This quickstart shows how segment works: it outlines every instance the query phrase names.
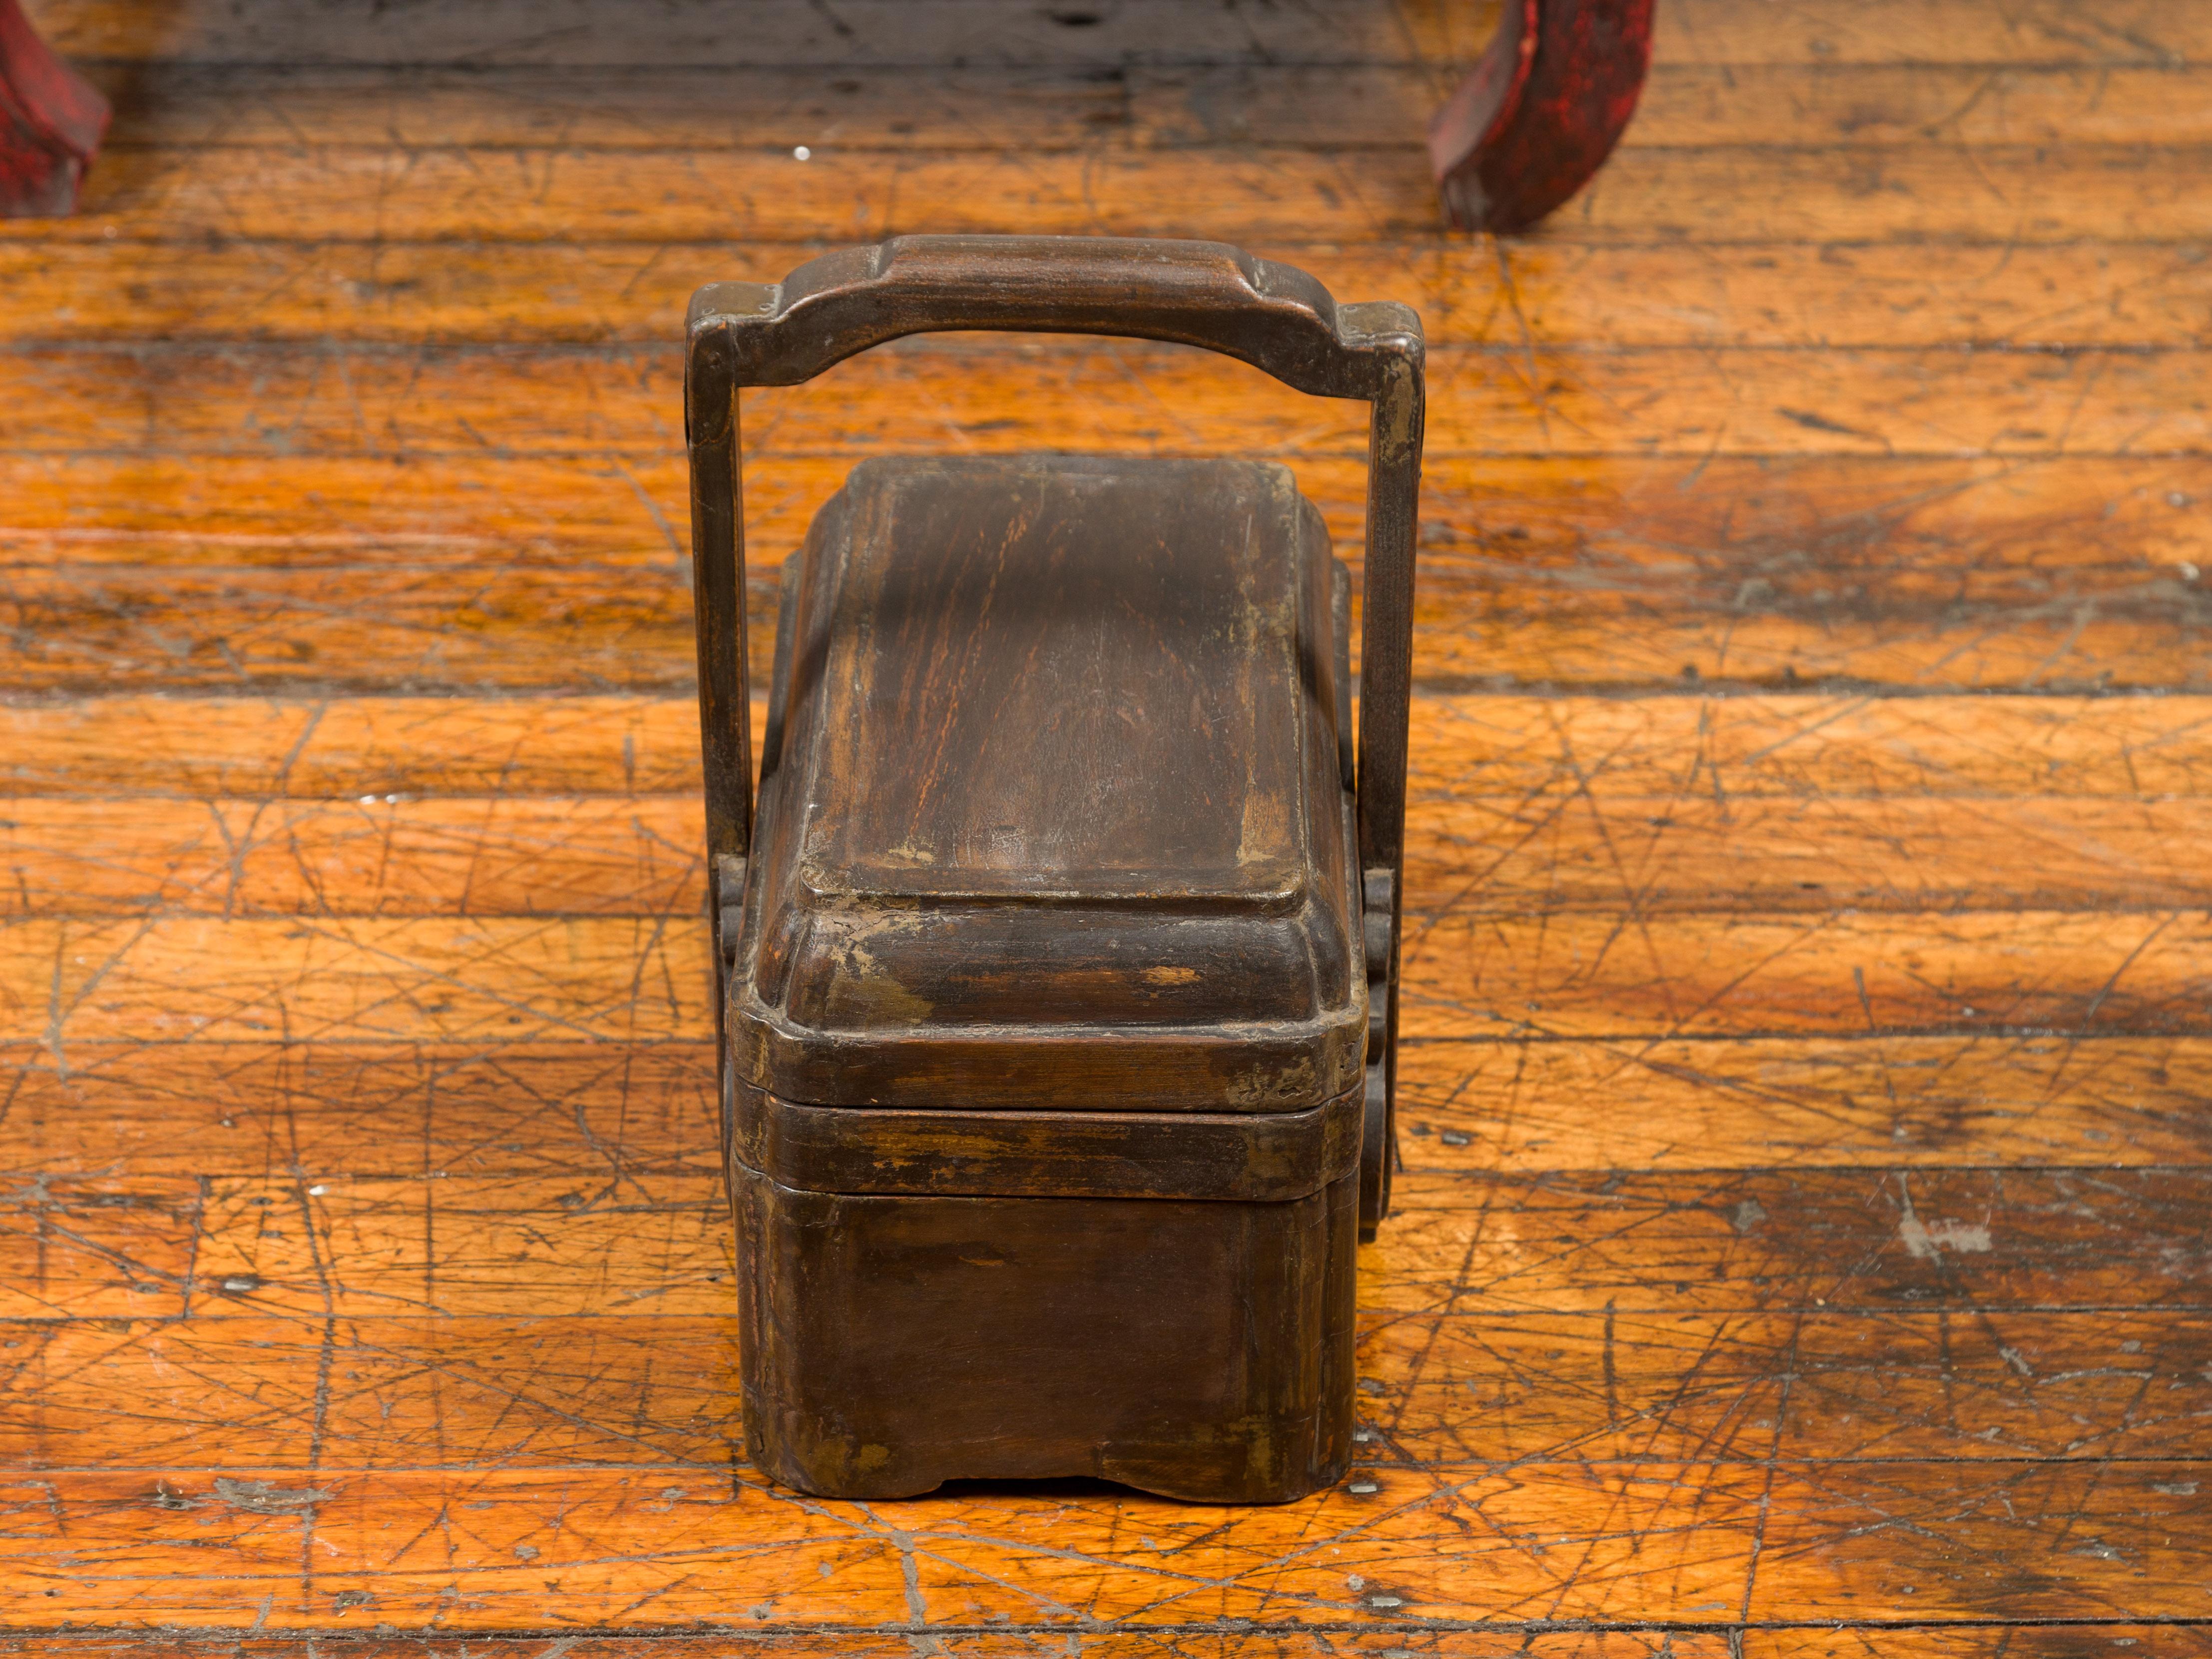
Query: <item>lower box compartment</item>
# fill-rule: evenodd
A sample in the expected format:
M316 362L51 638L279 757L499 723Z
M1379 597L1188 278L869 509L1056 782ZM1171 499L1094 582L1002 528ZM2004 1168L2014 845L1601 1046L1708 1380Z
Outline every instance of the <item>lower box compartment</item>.
M927 1493L947 1480L1095 1476L1192 1502L1287 1502L1340 1479L1348 1462L1352 1412L1356 1173L1286 1201L1040 1196L891 1196L793 1189L733 1158L729 1175L738 1236L744 1415L750 1456L770 1480L824 1498L885 1499Z

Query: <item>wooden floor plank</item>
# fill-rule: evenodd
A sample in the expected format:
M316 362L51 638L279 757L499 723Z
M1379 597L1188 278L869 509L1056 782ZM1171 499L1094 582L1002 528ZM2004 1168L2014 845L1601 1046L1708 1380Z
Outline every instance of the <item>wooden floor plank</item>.
M2070 1170L1758 1169L1680 1174L1623 1172L1541 1176L1411 1173L1398 1179L1395 1215L1363 1263L1361 1305L1380 1312L1705 1312L1929 1307L1952 1310L2206 1307L2212 1291L2203 1170L2114 1170L2090 1167Z
M2012 1659L2076 1659L2078 1656L2143 1646L2191 1657L2212 1652L2212 1626L2179 1622L2150 1626L2053 1624L2009 1626L1987 1623L1918 1628L1887 1624L1877 1634L1835 1626L1747 1630L1742 1635L1740 1650L1745 1659L1860 1659L1875 1651L1904 1659L1971 1659L2002 1655Z
M1524 696L1415 696L1411 704L1412 739L1428 763L1410 786L1419 798L1435 789L1516 800L1564 789L1731 800L1751 797L1816 800L1825 796L1965 797L1995 795L2144 799L2199 794L2212 775L2212 708L2190 698L1889 697L1848 692L1787 696L1544 697Z
M1380 1323L1362 1340L1362 1422L1371 1461L1510 1462L1525 1459L1725 1462L1936 1458L2202 1459L2212 1340L2197 1315L1993 1314L1970 1319L1904 1310L1844 1316L1824 1313L1730 1318L1604 1315L1408 1318Z
M1156 60L1334 61L1474 54L1493 24L1484 10L1424 0L1382 13L1352 0L1329 0L1254 13L1147 0L1061 19L1022 0L944 0L920 8L895 0L848 0L832 17L795 0L768 0L750 9L742 33L712 9L672 6L647 20L605 0L562 0L550 7L507 0L420 18L417 27L397 33L382 17L334 6L301 9L276 3L149 4L146 0L34 0L32 14L57 49L82 58L236 63L393 64L745 66L884 64L939 71L958 64L1056 65ZM2164 33L2186 46L2194 26L2187 16L2171 21ZM2143 50L2116 40L2106 51L2139 59ZM2038 40L2033 17L2009 37ZM1952 14L1963 19L1971 9L1953 0Z
M1834 1625L1760 1626L1724 1632L1674 1627L1515 1628L1505 1633L1515 1652L1539 1659L1861 1659L1875 1650L1905 1659L2081 1659L2084 1654L2148 1644L2186 1659L2212 1652L2212 1628L2185 1622L2008 1625L1980 1621L1922 1626L1884 1625L1876 1635ZM1182 1627L1164 1631L1050 1632L1051 1650L1080 1659L1316 1659L1322 1656L1420 1656L1422 1659L1491 1659L1502 1636L1498 1626L1454 1627L1425 1623L1364 1629L1239 1631ZM422 1635L345 1638L347 1659L538 1659L544 1638ZM572 1637L562 1653L575 1659L738 1659L760 1649L760 1638L665 1632L652 1637ZM72 1659L191 1659L200 1642L172 1634L11 1637L0 1632L0 1654L50 1654ZM837 1631L785 1627L775 1634L775 1650L801 1659L908 1659L912 1636L894 1631ZM957 1631L932 1635L948 1659L1030 1659L1042 1634L1036 1629L1003 1626L989 1632ZM328 1659L334 1644L328 1638L264 1636L228 1638L222 1650L235 1659Z
M2212 793L2212 705L2187 696L1940 696L1896 697L1804 690L1792 695L1672 695L1636 698L1474 692L1416 695L1412 701L1413 799L1426 810L1462 801L1510 806L1559 796L1803 803L1815 810L1822 799L2116 800L2148 811ZM696 697L565 694L509 697L380 696L290 699L178 695L0 702L0 735L11 763L0 772L0 794L312 800L379 796L690 795L701 788ZM764 695L752 709L756 740L764 726Z
M1643 916L1691 912L2069 908L2120 910L2201 905L2212 898L2212 878L2202 878L2186 851L2212 829L2212 808L2192 801L2082 802L2069 798L1906 800L1887 797L1784 801L1694 795L1622 796L1579 782L1509 804L1438 799L1437 789L1409 811L1406 890L1411 903L1488 915L1583 912ZM652 850L639 845L630 861L641 862Z
M2212 1146L2212 1121L2201 1109L2212 1082L2212 1049L2196 1039L2081 1039L2057 1034L2021 1036L1531 1042L1431 1041L1408 1046L1398 1063L1402 1162L1410 1170L1445 1171L1779 1168L2202 1164Z
M2196 505L2212 497L2212 465L2201 459L1931 459L1826 455L1799 458L1438 457L1427 469L1419 600L1437 606L1485 575L1529 584L1586 566L1573 586L1590 588L1592 573L1678 590L1689 573L1714 585L1693 597L1736 617L1759 605L1903 605L1912 599L2045 604L2075 597L2060 579L2155 581L2161 615L2191 599L2212 548ZM292 463L270 457L61 456L19 459L0 480L9 528L0 557L27 606L40 579L125 581L134 567L176 566L202 580L317 576L362 565L446 582L459 602L503 603L497 580L634 581L641 571L677 579L676 526L686 522L686 478L678 459L609 457L605 464L557 458L352 457ZM749 549L757 578L769 579L852 462L837 455L784 458L748 470ZM1357 553L1365 472L1352 458L1326 453L1285 457L1307 494L1331 517L1346 556ZM1835 591L1887 576L1887 592ZM1631 591L1642 616L1657 596ZM921 453L925 434L899 447Z
M361 1316L378 1314L726 1316L732 1303L734 1234L719 1178L609 1172L594 1178L511 1176L491 1180L434 1173L414 1182L336 1178L316 1183L211 1181L199 1218L192 1305L204 1312Z
M2196 1036L2212 1030L2212 923L2197 911L1880 913L1627 917L1605 914L1492 916L1414 912L1406 923L1401 1029L1408 1038L1999 1033L2016 1031ZM642 1042L702 1036L708 1030L709 971L705 930L687 916L179 918L0 920L0 1040L67 1045L119 1040L471 1042L579 1038Z
M1884 1625L1876 1635L1834 1625L1759 1626L1727 1632L1674 1627L1509 1628L1513 1652L1539 1659L1863 1659L1874 1650L1905 1659L2067 1659L2147 1644L2186 1659L2212 1652L2212 1628L2183 1622L2007 1625L1978 1621L1923 1626ZM1426 1622L1362 1629L1240 1631L1181 1627L1157 1632L1127 1630L1084 1632L1003 1626L987 1632L957 1630L931 1636L949 1659L1030 1659L1041 1638L1072 1659L1319 1659L1323 1656L1420 1656L1422 1659L1492 1659L1503 1634L1498 1626L1454 1627ZM422 1635L345 1638L347 1659L538 1659L544 1638ZM741 1659L761 1647L761 1638L665 1632L652 1637L572 1637L562 1653L575 1659ZM0 1632L0 1653L53 1655L72 1659L192 1659L195 1638L163 1633L131 1637L67 1634L21 1638ZM892 1632L782 1628L775 1634L775 1650L801 1659L908 1659L912 1635ZM328 1637L262 1635L226 1638L222 1650L236 1659L328 1659L334 1645Z
M359 797L363 794L688 793L701 786L696 696L612 696L574 693L541 697L378 697L299 700L154 695L0 703L0 740L11 763L0 769L0 792L199 797ZM756 735L765 720L757 704Z
M17 1319L158 1317L182 1311L189 1304L200 1200L200 1183L191 1178L79 1179L52 1186L40 1178L15 1176L0 1183L0 1317Z
M1921 1030L2202 1031L2212 1023L2212 924L2195 913L1955 913L1896 917L1849 910L1799 916L1641 918L1615 915L1523 917L1409 916L1406 923L1400 1030L1425 1038L1492 1033L1585 1036L1635 1034L1881 1033Z
M1790 459L1439 459L1428 468L1415 674L1448 684L1641 685L1710 679L1773 684L1842 678L1933 690L2204 686L2212 533L2196 504L2212 496L2212 463L2203 459L1936 461L1830 456ZM687 518L681 463L465 459L307 460L59 456L21 460L0 477L0 558L12 631L0 641L0 683L15 690L113 690L128 686L671 689L690 684L695 654L678 528ZM827 459L754 467L746 486L755 582L764 582L848 468ZM1357 460L1298 459L1293 471L1354 549L1364 479Z
M1017 173L970 152L911 149L890 170L875 152L830 149L801 161L790 151L606 151L443 147L404 154L366 145L145 151L122 155L89 178L81 217L17 222L8 234L15 241L195 240L213 236L359 239L374 228L402 240L716 241L814 242L830 232L857 241L924 231L1200 236L1235 223L1247 238L1340 240L1434 233L1440 223L1425 149L1406 148L1299 155L1297 167L1270 153L1215 150L1039 154ZM1962 238L2030 246L2094 238L2194 244L2212 230L2212 212L2193 185L2199 151L2119 145L2050 150L2019 145L1977 148L1970 167L1932 147L1842 150L1730 147L1622 149L1545 235L1559 242L1621 244L1686 238L1721 242Z
M2201 799L2082 802L2068 797L1779 799L1623 794L1576 781L1510 801L1470 798L1434 785L1409 807L1405 888L1413 906L1473 915L1828 913L1844 907L1871 910L2160 910L2212 904L2212 874L2193 854L2212 834L2212 803ZM179 915L338 916L583 915L694 917L704 915L704 826L698 793L318 800L13 799L0 823L0 916Z
M1389 1228L1362 1258L1359 1305L1380 1316L1601 1313L1710 1316L1927 1307L1971 1311L2212 1308L2212 1172L2087 1166L2068 1169L1832 1168L1553 1172L1407 1170ZM719 1176L605 1170L594 1173L376 1177L315 1172L205 1182L141 1182L162 1215L190 1214L191 1245L189 1311L201 1317L729 1316L733 1238ZM49 1277L51 1309L19 1291L13 1317L58 1313L64 1291L100 1316L159 1316L181 1311L166 1256L125 1273L107 1256ZM40 1216L107 1207L113 1182L53 1181L9 1206L25 1238ZM133 1306L125 1277L156 1285Z
M1031 67L956 66L919 76L908 66L848 64L828 67L513 68L463 74L432 67L310 67L151 61L95 69L126 107L110 149L301 143L562 147L567 149L939 149L1053 150L1255 145L1305 152L1411 146L1423 140L1425 112L1449 95L1459 66L1443 63L1134 65L1105 75L1093 64ZM1721 64L1662 60L1654 65L1621 143L1636 149L1729 144L1864 147L1887 143L2195 145L2212 141L2204 71L2184 64L2007 67L1936 64Z
M1132 142L1131 77L1100 76L1093 64L946 67L929 75L885 64L513 68L463 72L425 64L328 66L159 60L96 65L128 112L109 143L109 152L318 144L554 148L579 150L791 150L794 146L899 152L919 146L977 151L1091 149ZM2018 88L2011 96L2026 120L2046 106L2069 110L2094 102L2061 71ZM2167 71L2123 71L2125 89L2155 100L2178 80ZM1401 122L1396 143L1418 140L1418 127ZM2128 128L2120 142L2142 142L2142 130Z
M1637 149L1739 144L1860 149L1888 144L2199 144L2212 139L2203 70L2186 64L2026 67L1936 64L1723 64L1662 57L1653 64L1620 145ZM1127 141L1143 147L1259 144L1297 149L1403 144L1417 134L1421 110L1442 102L1453 80L1438 64L1358 65L1241 64L1135 70L1127 76ZM866 82L861 97L815 101L825 106L819 142L876 142L864 120L832 125L846 103L861 105L877 88ZM696 142L718 143L727 130L727 116L717 126L701 121ZM1116 126L1103 123L1088 135L1092 143L1120 137ZM235 118L240 137L258 124L251 112ZM1024 115L1018 80L1011 117ZM1054 128L1036 141L1051 143L1063 129ZM608 143L638 142L611 132Z
M1214 1629L1049 1632L1054 1652L1085 1659L1316 1659L1321 1656L1420 1656L1422 1659L1490 1659L1501 1637L1496 1627L1454 1628L1425 1623L1361 1630L1273 1630L1228 1633ZM1674 1627L1510 1630L1511 1651L1539 1659L1863 1659L1872 1649L1863 1632L1843 1629L1827 1625L1708 1631ZM2192 1659L2212 1651L2212 1628L2184 1623L2100 1623L2090 1636L2070 1623L2008 1625L1979 1622L1919 1626L1886 1624L1873 1641L1898 1659L2078 1659L2085 1653L2157 1643L2160 1651ZM348 1659L538 1659L544 1638L418 1635L349 1638ZM737 1659L759 1648L759 1638L665 1633L652 1637L573 1637L562 1653L574 1659ZM71 1659L191 1659L194 1638L160 1633L133 1638L71 1634L22 1638L0 1633L0 1654L50 1654ZM823 1631L785 1628L775 1636L777 1652L809 1659L908 1659L913 1638L895 1631ZM1030 1659L1042 1634L1034 1628L1002 1627L990 1632L956 1631L932 1636L948 1659ZM225 1640L224 1651L238 1659L328 1659L331 1641L310 1636L248 1636Z
M929 1638L948 1659L1031 1659L1042 1639L1069 1659L1325 1659L1419 1654L1424 1659L1490 1659L1498 1636L1483 1631L1384 1626L1374 1630L1224 1632L1217 1628L1075 1631L1012 1627L933 1632ZM1514 1651L1537 1659L1734 1659L1729 1635L1717 1631L1587 1629L1514 1631ZM720 1636L667 1632L646 1637L564 1636L563 1659L748 1659L763 1646L759 1635ZM443 1636L434 1630L405 1636L348 1635L345 1659L543 1659L544 1638ZM60 1635L21 1638L0 1632L0 1654L50 1653L64 1659L198 1659L194 1638L160 1633L131 1637ZM773 1634L774 1651L797 1659L911 1659L915 1638L911 1630L783 1629ZM334 1644L328 1637L241 1636L224 1639L225 1659L330 1659ZM1916 1632L1911 1659L1947 1659L1968 1649L1941 1646L1945 1634ZM2008 1631L2017 1640L2007 1651L2037 1659L2052 1652L2029 1626ZM2114 1626L2119 1636L2174 1626ZM2172 1650L2192 1656L2208 1650L2187 1645Z
M704 821L699 799L690 793L629 798L483 798L386 803L377 798L313 804L52 802L18 798L0 825L0 915L198 913L218 915L615 915L704 917Z
M1547 350L1534 356L1518 344L1479 349L1438 344L1430 350L1425 457L1572 455L2196 456L2212 453L2212 354L2192 351ZM18 348L9 357L26 398L0 410L0 448L18 457L83 453L433 457L553 454L654 465L680 451L681 348L666 344L489 351L463 348ZM1007 343L967 335L967 350L927 343L878 352L839 367L816 386L749 393L744 400L748 465L769 468L797 458L858 459L930 441L969 454L1080 446L1114 452L1358 456L1365 441L1364 405L1293 393L1250 367L1197 351L1118 342Z
M195 1042L155 1048L138 1042L70 1045L58 1056L45 1044L0 1046L0 1168L27 1178L46 1175L183 1177L226 1174L271 1181L313 1175L551 1175L600 1179L617 1172L714 1174L720 1168L714 1062L710 1039L696 1038L661 1044L611 1047L578 1041L474 1044Z
M1728 1462L1898 1458L2201 1460L2212 1338L2196 1313L1990 1314L1972 1320L1902 1310L1861 1314L1370 1316L1362 1335L1358 1454L1367 1465L1544 1461ZM0 1326L15 1346L1 1349L0 1453L16 1468L507 1468L684 1465L718 1473L741 1450L735 1316L637 1315L567 1317L77 1319Z
M34 1L30 11L57 48L81 57L258 62L418 63L754 65L884 63L939 70L962 61L1028 64L1130 61L1361 62L1471 58L1495 27L1487 10L1425 0L1378 12L1353 0L1226 13L1153 0L1060 18L1018 0L959 0L919 9L892 0L850 0L835 28L815 9L793 2L760 6L753 28L733 40L710 14L675 7L645 24L623 8L575 0L552 9L508 1L434 20L435 26L398 39L376 21L333 7L304 13L276 3L155 5L145 0ZM2212 24L2199 0L2039 0L1996 11L1968 0L1877 0L1844 11L1747 9L1725 0L1687 0L1659 18L1656 52L1662 62L1828 64L1850 63L2163 64L2212 56Z
M704 930L672 919L599 918L108 921L104 922L0 921L0 1040L42 1040L60 1049L76 1039L205 1040L581 1038L635 1042L701 1036L710 1028L711 980Z
M2201 247L2129 241L2045 245L2027 258L2008 242L1795 244L1580 246L1540 238L1493 244L1484 258L1435 237L1333 245L1293 237L1249 240L1255 251L1308 269L1343 300L1390 296L1417 307L1431 343L1518 346L1907 348L1972 346L2194 348L2205 334ZM673 341L691 290L708 279L778 280L818 246L731 242L723 233L678 248L572 239L547 244L222 239L218 246L143 244L126 250L128 279L118 279L116 250L102 246L0 242L0 340L140 341L149 335L325 342Z
M1960 64L1985 65L2118 63L2173 64L2201 57L2212 21L2197 0L2168 7L2151 0L2123 0L2118 4L2049 0L1999 9L1973 4L1919 4L1917 0L1876 0L1847 8L1742 7L1724 0L1686 0L1660 21L1654 53L1664 58L1711 64Z
M512 1630L555 1584L571 1618L652 1628L729 1619L734 1601L757 1620L793 1623L1206 1623L1230 1619L1356 1626L1372 1618L1480 1617L1487 1621L1804 1620L1851 1602L1926 1617L2094 1613L2112 1620L2201 1611L2202 1510L2177 1492L2203 1466L2145 1463L2108 1473L2076 1464L1904 1462L1758 1468L1524 1463L1505 1470L1378 1468L1311 1504L1304 1549L1288 1564L1275 1559L1269 1512L1039 1495L952 1497L902 1507L895 1529L863 1507L805 1503L728 1478L682 1472L401 1474L225 1478L229 1496L192 1471L57 1474L17 1483L4 1498L11 1522L0 1546L12 1571L69 1578L35 1619L290 1627L332 1620L337 1595L384 1621ZM1998 1565L2020 1549L2039 1556L2032 1577ZM1590 1539L1553 1547L1583 1516ZM2051 1551L2048 1527L2078 1542Z
M1510 560L1479 550L1462 561L1439 552L1419 603L1415 684L1429 690L1545 688L1597 692L1837 688L1875 693L2212 691L2205 647L2207 604L2194 544L2169 566L2154 541L2090 569L1977 569L1971 550L1951 571L1980 591L1957 604L1913 587L1909 570L1857 566L1849 545L1818 563L1799 545L1762 538L1689 556L1632 543L1594 550L1584 569L1530 567L1516 583ZM180 571L159 536L137 538L145 563L57 567L11 583L0 647L0 695L210 690L304 697L394 693L678 692L692 684L696 649L682 581L643 539L635 565L581 569L557 559L474 560L463 574L417 556L320 571L265 566ZM258 486L251 469L211 465L188 471L226 473L245 495ZM770 635L754 635L754 683L767 682ZM754 614L769 611L769 577L754 574ZM1869 554L1881 541L1879 524L1850 527ZM374 504L373 478L361 477L361 500Z
M0 1352L10 1386L0 1406L0 1455L15 1468L115 1467L408 1468L689 1465L711 1474L726 1468L741 1445L733 1315L672 1317L650 1311L606 1318L262 1317L77 1321L0 1327L16 1345Z
M11 225L10 240L64 242L104 240L105 232L161 241L221 235L359 239L371 226L402 240L542 240L574 235L656 243L708 239L813 243L829 234L859 242L908 231L989 232L1019 224L1037 234L1199 235L1226 222L1249 226L1253 234L1351 239L1432 230L1437 216L1424 156L1412 147L1286 171L1267 158L1200 152L1178 160L1173 208L1164 221L1159 171L1148 157L1045 153L1018 175L972 152L905 151L893 173L873 153L830 151L801 162L790 151L578 151L444 148L416 153L404 167L383 147L142 151L90 177L81 217ZM2083 220L2073 234L2096 234L2106 216L2098 194L2160 195L2148 179L2134 191L2086 167L2075 191L2057 196L2058 214ZM1915 201L1889 216L1911 224L1928 210ZM1978 227L1964 216L1948 229L1970 234ZM1866 234L1882 235L1882 219L1870 216Z
M1400 1062L1404 1166L1414 1172L1656 1170L2196 1165L2206 1162L2212 1127L2201 1105L2212 1086L2212 1045L2203 1038L1973 1035L1588 1041L1435 1040L1408 1043ZM129 1042L0 1047L0 1168L28 1176L287 1178L295 1174L606 1176L613 1171L713 1173L719 1159L712 1047L696 1038L613 1050L582 1042L196 1042L163 1047Z

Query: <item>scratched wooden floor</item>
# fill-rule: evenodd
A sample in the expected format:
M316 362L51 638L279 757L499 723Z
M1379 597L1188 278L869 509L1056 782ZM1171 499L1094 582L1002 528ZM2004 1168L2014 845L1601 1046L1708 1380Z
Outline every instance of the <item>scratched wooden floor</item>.
M2212 1653L2212 0L1660 0L1659 63L1627 147L1556 223L1504 245L1440 232L1417 141L1487 19L1456 0L490 1L470 7L337 0L39 0L40 25L117 95L118 125L77 219L0 225L0 1650L229 1654L661 1655L1801 1656ZM1403 1208L1362 1261L1361 1461L1346 1486L1285 1510L1194 1510L1075 1482L864 1508L766 1487L734 1445L729 1238L714 1161L677 343L688 290L893 230L963 228L1214 235L1314 269L1340 296L1416 302L1434 352L1416 702ZM1356 552L1359 411L1270 389L1241 367L1132 344L947 338L893 349L749 407L750 505L763 569L856 457L892 450L1258 451L1287 459Z

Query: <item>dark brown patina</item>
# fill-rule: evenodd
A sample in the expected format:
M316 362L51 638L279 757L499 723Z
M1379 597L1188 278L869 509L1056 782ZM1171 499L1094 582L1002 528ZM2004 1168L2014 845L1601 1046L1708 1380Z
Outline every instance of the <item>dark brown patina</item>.
M1176 1497L1280 1501L1337 1478L1350 1451L1352 1244L1386 1213L1413 530L1421 422L1421 336L1402 307L1337 307L1310 277L1213 244L920 237L817 258L777 288L718 284L694 301L688 389L704 739L723 1038L726 1151L739 1233L747 1429L754 1456L775 1479L824 1495L875 1498L922 1492L954 1476L1105 1475ZM824 507L786 572L757 805L748 738L736 391L802 380L865 347L926 329L1102 332L1188 342L1244 358L1304 391L1374 404L1358 750L1351 746L1347 580L1318 515L1282 467L1247 461L1036 456L870 462Z

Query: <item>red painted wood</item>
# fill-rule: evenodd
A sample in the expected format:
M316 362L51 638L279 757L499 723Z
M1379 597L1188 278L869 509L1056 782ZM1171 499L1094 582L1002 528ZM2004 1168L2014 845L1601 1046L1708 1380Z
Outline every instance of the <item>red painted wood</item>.
M1497 33L1480 61L1432 121L1429 143L1433 167L1449 220L1461 228L1507 233L1528 228L1570 198L1599 169L1632 116L1649 66L1653 0L1509 0Z
M104 137L111 115L108 101L78 76L38 36L15 0L0 0L0 217L64 216L75 210L80 184Z

